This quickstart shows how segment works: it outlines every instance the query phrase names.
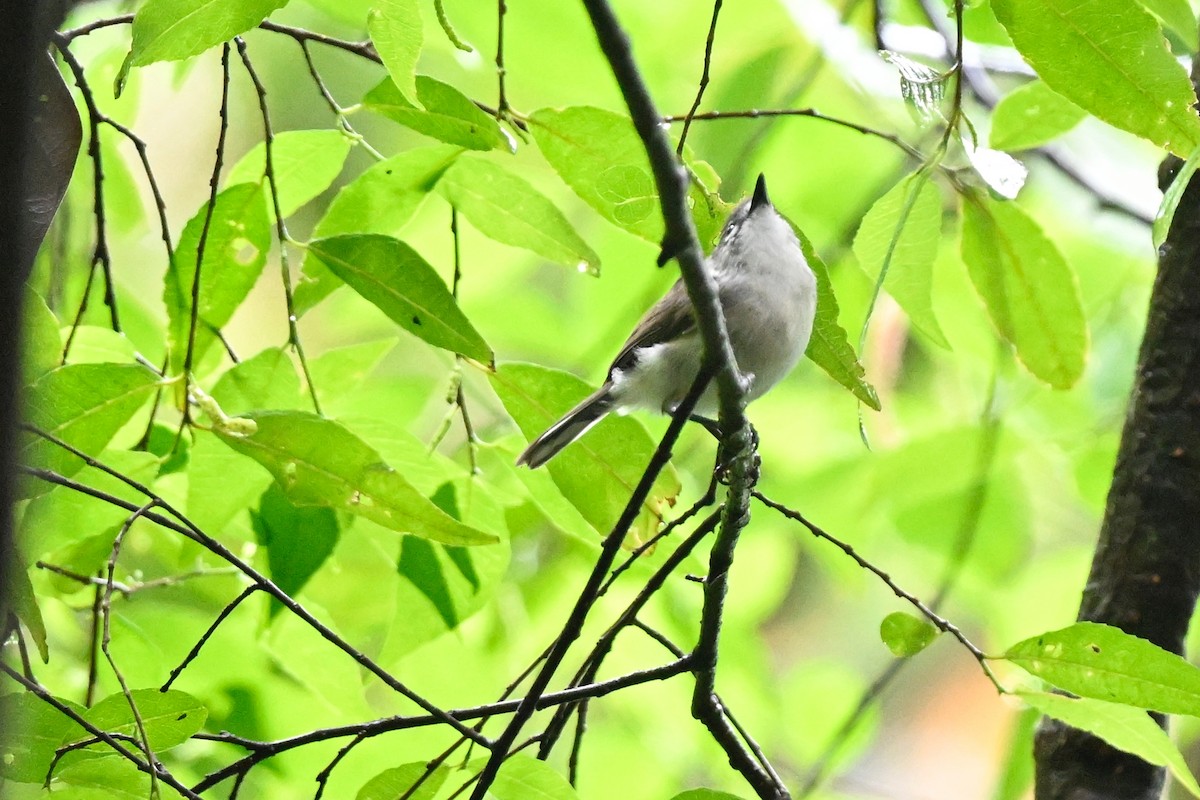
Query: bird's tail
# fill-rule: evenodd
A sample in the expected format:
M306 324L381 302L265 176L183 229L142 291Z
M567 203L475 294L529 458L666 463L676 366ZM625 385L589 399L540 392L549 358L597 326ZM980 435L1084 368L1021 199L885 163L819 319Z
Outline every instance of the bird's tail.
M532 469L539 467L548 461L564 448L580 437L614 408L616 404L610 393L611 386L606 383L595 392L572 409L533 441L517 459L517 465L527 465Z

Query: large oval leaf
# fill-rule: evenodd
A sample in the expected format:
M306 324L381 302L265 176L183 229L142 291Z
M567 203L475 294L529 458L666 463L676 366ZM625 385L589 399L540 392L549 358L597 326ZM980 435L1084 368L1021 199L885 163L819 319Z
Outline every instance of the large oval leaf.
M1001 336L1015 347L1017 356L1036 377L1059 389L1069 388L1079 379L1084 369L1088 337L1077 281L1070 266L1034 220L1012 202L996 202L979 194L964 198L961 254L972 280Z
M376 775L360 788L355 800L393 800L402 796L421 780L421 785L408 796L412 800L433 800L438 790L446 780L450 772L449 768L443 765L436 766L431 772L429 762L422 761L389 768Z
M396 239L376 234L355 234L314 241L309 244L310 252L322 261L332 272L399 325L430 344L458 353L488 365L493 362L493 353L459 308L455 300L434 269L412 248Z
M263 411L243 415L255 424L256 430L246 436L218 429L217 434L229 447L255 460L269 471L292 503L299 505L317 505L342 510L365 517L387 528L453 545L472 545L494 543L498 538L456 521L415 489L405 478L384 462L376 451L337 422L302 411Z
M261 275L271 243L271 230L263 187L258 182L233 185L218 194L204 241L198 297L198 319L192 365L216 340L212 331L223 328ZM204 232L208 206L206 202L185 226L167 273L164 285L164 302L167 308L171 344L171 374L182 370L189 339L192 308L192 292L201 238Z
M518 754L507 759L499 771L489 791L497 800L578 800L578 795L565 777L544 761L522 754Z
M133 24L131 59L132 65L139 66L165 60L176 60L191 57L232 38L256 26L273 11L285 5L288 0L149 0L136 14Z
M204 704L189 694L174 689L162 692L157 689L134 689L127 696L119 692L108 696L98 702L84 713L85 719L106 732L141 738L130 705L131 700L135 705L151 747L155 751L162 751L182 744L203 727L208 714ZM96 745L99 750L107 745Z
M558 174L581 198L607 219L627 231L657 244L661 241L664 229L657 190L643 144L629 118L607 110L591 107L571 107L564 109L541 109L530 117L530 129L543 155ZM715 193L716 186L701 187L693 180L688 197L699 239L707 251L715 244L729 209ZM707 164L695 162L685 149L685 160L699 173L712 173Z
M352 144L348 136L340 131L331 129L283 131L275 135L272 144L272 164L278 198L283 216L288 217L328 188L341 172ZM265 144L260 142L243 156L226 175L226 183L231 186L241 183L263 183L265 170ZM274 217L274 208L268 203L267 208L270 219Z
M1013 151L1038 147L1071 130L1086 116L1087 112L1050 88L1042 80L1034 80L1006 95L996 106L993 113L989 141L990 146L995 149Z
M1118 750L1132 754L1151 764L1166 767L1193 796L1200 797L1200 788L1180 752L1163 729L1142 710L1088 698L1072 698L1054 694L1035 692L1017 692L1018 697L1042 713L1097 736Z
M102 363L98 364L73 364L60 367L44 375L30 387L26 401L26 412L29 423L74 446L88 455L96 456L146 401L158 384L158 376L140 365ZM26 439L18 459L24 464L48 469L69 477L84 467L84 461L49 441L31 434ZM36 493L40 488L30 483L25 486L27 492Z
M941 197L936 187L925 175L914 175L902 180L874 204L863 219L853 243L853 251L861 266L874 281L883 277L885 288L907 313L914 326L935 343L943 347L949 347L932 308L932 270L941 232Z
M465 155L448 168L438 183L438 189L478 230L496 241L530 250L557 263L578 267L594 274L599 272L599 258L577 233L558 208L524 179L495 163L477 156Z
M464 150L459 146L437 145L407 151L372 166L340 190L313 231L312 238L316 239L351 233L378 233L395 236L416 211L443 173ZM317 258L306 258L302 270L302 279L295 287L294 306L298 315L305 313L342 284Z
M1193 107L1197 99L1186 72L1170 52L1156 19L1136 0L993 0L992 8L1016 46L1048 86L1101 120L1149 140L1185 159L1200 143L1200 119Z
M1058 687L1081 696L1122 703L1166 713L1200 716L1200 668L1148 641L1103 624L1080 622L1066 628L1036 636L1016 644L1005 653L1004 658Z
M816 278L817 284L817 307L812 331L805 355L837 382L852 392L861 402L878 411L881 405L874 387L866 380L865 371L849 341L848 335L838 321L839 309L826 266L816 253L810 241L793 225L793 229L799 239L803 253Z
M415 71L423 40L423 30L418 0L375 0L368 16L368 31L379 55L400 92L414 104L419 104L415 84Z
M445 142L476 150L489 150L504 144L506 140L495 118L485 113L472 101L452 86L428 76L418 75L415 82L415 88L421 107L416 106L405 97L390 78L386 78L365 96L363 102L367 108L413 130Z

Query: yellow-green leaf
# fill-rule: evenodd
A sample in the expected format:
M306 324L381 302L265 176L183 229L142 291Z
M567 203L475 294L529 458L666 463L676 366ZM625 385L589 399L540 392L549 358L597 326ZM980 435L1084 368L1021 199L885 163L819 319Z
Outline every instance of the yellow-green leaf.
M1079 379L1084 369L1088 337L1076 276L1067 262L1037 224L1014 203L994 201L976 193L964 198L961 252L971 278L1001 336L1015 347L1017 356L1034 375L1057 389L1069 388Z
M1195 110L1196 96L1187 73L1168 48L1156 19L1136 0L993 0L992 8L1014 44L1048 86L1103 121L1148 140L1181 157L1187 157L1200 143L1200 119Z

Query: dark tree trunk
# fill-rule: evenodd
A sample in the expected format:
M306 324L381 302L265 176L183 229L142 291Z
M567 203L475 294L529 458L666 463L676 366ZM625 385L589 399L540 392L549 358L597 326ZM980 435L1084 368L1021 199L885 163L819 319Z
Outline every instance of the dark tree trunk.
M0 190L0 587L11 586L9 571L14 567L11 507L15 492L16 423L19 415L20 365L20 343L24 285L50 215L37 197L45 189L37 165L35 124L44 93L38 89L39 78L45 79L46 44L53 27L61 21L67 3L38 0L10 0L0 3L0 97ZM10 631L10 612L0 591L0 640Z
M1181 201L1160 257L1134 384L1100 536L1077 618L1112 625L1181 655L1200 586L1200 180L1194 177ZM1051 720L1044 720L1035 738L1036 800L1152 800L1161 796L1165 771L1114 749L1094 737ZM1165 187L1182 163L1172 156L1165 162L1159 179Z

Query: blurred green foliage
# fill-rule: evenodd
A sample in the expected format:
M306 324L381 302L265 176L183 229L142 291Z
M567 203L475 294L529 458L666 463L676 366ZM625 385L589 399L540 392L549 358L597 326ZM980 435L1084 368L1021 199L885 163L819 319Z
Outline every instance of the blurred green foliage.
M103 127L104 198L123 333L109 331L102 276L88 282L94 231L91 160L84 154L31 281L26 341L30 420L158 493L220 543L289 590L320 621L440 708L490 703L555 637L622 502L666 419L608 420L549 471L512 466L527 437L585 392L563 369L594 385L638 317L676 278L675 266L657 269L658 204L618 91L579 2L508 2L503 103L496 80L496 4L445 0L442 10L469 52L446 36L431 1L311 0L209 3L180 29L175 0L147 0L133 25L117 24L72 40L102 109L146 138L176 250L169 261L136 151ZM762 490L831 532L955 622L986 653L1073 620L1103 506L1152 280L1156 149L1131 131L1188 154L1200 128L1163 43L1150 77L1105 100L1111 74L1086 74L1076 91L1019 0L995 0L1003 22L1051 68L1034 90L1019 72L994 76L1008 100L989 141L1003 148L1053 141L1087 155L1086 180L1120 199L1126 210L1103 203L1034 152L1023 156L1031 176L1016 202L988 196L977 153L954 141L924 173L894 143L810 116L695 120L687 155L699 181L689 197L706 248L758 173L829 271L831 358L868 408L809 360L749 412L761 438ZM1028 717L1000 698L965 648L891 613L912 610L842 552L757 504L731 574L717 688L795 790L819 771L818 797L1019 795L1028 784ZM89 687L96 586L78 580L105 572L116 533L126 526L111 604L111 651L136 699L148 698L246 583L207 547L94 497L34 481L20 510L20 548L36 604L19 605L29 636L51 656L33 672L55 695L128 734L133 719L103 658ZM909 113L896 71L877 54L869 3L815 0L745 0L723 9L702 111L813 107L937 153L940 127ZM154 709L186 710L188 725L262 741L417 711L261 591L234 610ZM576 787L583 798L717 798L751 793L689 711L690 677L628 689L592 703ZM227 166L208 227L192 375L205 399L195 428L177 437L197 250L206 214L221 88L220 43L271 13L271 20L358 42L375 33L383 62L308 41L318 86L295 39L255 28L244 39L266 86L305 364L290 343L258 101L234 53ZM615 4L660 110L682 116L695 98L712 7L672 0ZM329 773L325 797L397 797L455 737L433 726L364 738ZM79 731L2 679L0 706L35 733L3 764L5 797L36 797L53 749ZM714 443L689 427L638 524L649 532L699 499L709 482ZM239 798L307 798L346 738L285 751L247 773ZM640 617L686 649L696 637L705 557L692 554ZM92 746L58 765L55 782L73 796L148 796L148 779ZM233 744L187 738L195 728L157 723L146 730L169 768L189 787L246 752ZM546 766L522 755L509 763L493 791L500 800L566 796L564 741ZM24 459L139 507L145 498L49 443L31 439ZM595 640L674 545L671 538L637 562L596 607L578 649ZM918 57L929 24L915 0L886 4L885 46ZM914 657L849 732L839 730L892 655L878 635L886 619L905 621L887 644ZM618 640L601 679L668 661L660 644L632 629ZM985 1L964 14L967 40L1004 49L1013 46ZM412 797L443 797L466 781L461 751ZM129 4L102 1L78 7L67 26L121 13ZM990 111L971 99L961 110L987 142ZM1139 109L1160 99L1177 105L1148 129ZM132 48L132 68L119 100L109 90ZM998 663L1001 681L1020 687L1023 672ZM1139 5L1133 30L1160 30ZM63 368L60 353L86 298Z

